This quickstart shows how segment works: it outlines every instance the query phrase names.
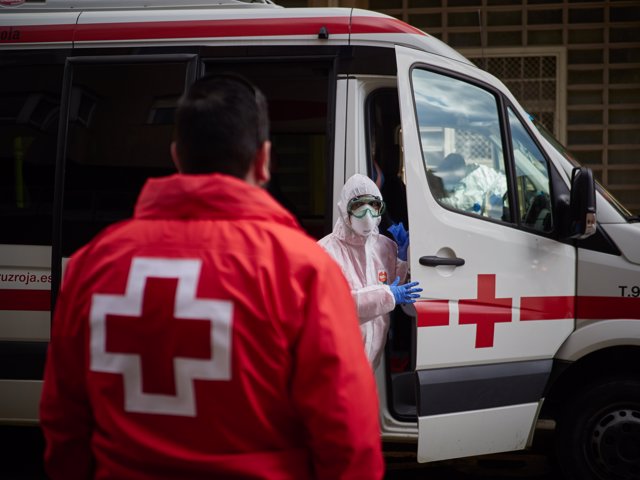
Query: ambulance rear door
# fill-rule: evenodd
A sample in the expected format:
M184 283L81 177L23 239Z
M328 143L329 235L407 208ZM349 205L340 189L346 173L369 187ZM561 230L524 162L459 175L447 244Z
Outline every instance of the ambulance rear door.
M571 244L558 241L552 175L557 175L541 147L529 132L530 120L494 78L473 67L408 48L396 47L398 82L409 217L411 278L424 288L423 296L417 304L415 365L417 380L418 460L424 462L526 448L536 420L555 352L574 328L573 299L575 292L575 250Z

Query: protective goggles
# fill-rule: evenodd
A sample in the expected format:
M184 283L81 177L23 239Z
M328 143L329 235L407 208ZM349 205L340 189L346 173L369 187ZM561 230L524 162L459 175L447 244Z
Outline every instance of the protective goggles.
M385 210L385 202L378 197L373 195L363 195L350 200L347 205L347 213L357 218L362 218L369 212L371 216L375 218L381 216ZM371 208L361 208L367 206Z

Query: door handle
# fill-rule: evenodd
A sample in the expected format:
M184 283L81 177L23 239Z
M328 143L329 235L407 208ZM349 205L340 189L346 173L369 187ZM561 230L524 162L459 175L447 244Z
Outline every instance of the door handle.
M462 266L465 264L465 260L461 258L455 257L451 258L447 257L429 256L421 256L418 262L422 265L431 267L444 266Z

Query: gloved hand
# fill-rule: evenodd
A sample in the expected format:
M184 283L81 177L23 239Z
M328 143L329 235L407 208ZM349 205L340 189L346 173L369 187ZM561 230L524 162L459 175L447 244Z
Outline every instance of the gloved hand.
M397 285L399 284L400 277L396 277L395 281L390 285L390 288L395 300L396 305L402 304L415 303L415 299L420 297L419 292L423 292L423 289L418 287L419 282L412 282L401 285Z
M406 261L407 259L407 254L409 243L409 237L408 232L405 228L402 222L391 225L387 230L392 234L398 246L398 256L401 260Z

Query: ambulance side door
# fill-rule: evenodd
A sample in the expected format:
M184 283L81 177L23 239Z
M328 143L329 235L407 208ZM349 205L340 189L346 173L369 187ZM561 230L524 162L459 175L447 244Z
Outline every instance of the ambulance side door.
M556 240L555 214L551 200L553 193L548 158L530 134L526 113L506 97L495 82L473 67L403 47L396 47L400 106L409 217L411 277L424 287L423 297L416 304L416 373L418 381L417 407L419 431L418 460L424 462L525 448L534 426L555 352L574 327L572 298L575 293L575 251L571 245Z

